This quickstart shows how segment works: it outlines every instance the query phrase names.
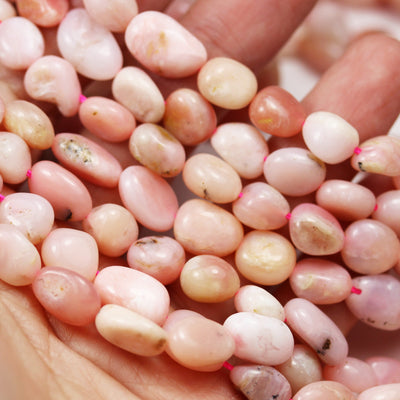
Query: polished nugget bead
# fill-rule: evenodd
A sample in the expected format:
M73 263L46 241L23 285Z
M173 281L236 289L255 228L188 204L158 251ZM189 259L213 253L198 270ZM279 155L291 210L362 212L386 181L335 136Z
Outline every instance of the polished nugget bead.
M399 238L400 234L400 190L390 190L379 195L376 199L376 207L372 214L372 218L379 221L383 223L393 230Z
M57 26L61 21L67 12L69 7L69 3L68 0L16 0L16 4L19 15L20 15L28 19L36 25L44 27L50 27Z
M381 385L393 383L400 383L400 360L391 357L383 356L373 356L375 357L370 357L365 360L372 368L376 377L377 381L377 385Z
M392 383L394 384L389 384L376 386L368 389L364 391L358 396L358 400L397 400L400 392L400 383Z
M347 387L342 384L338 382L322 380L318 382L313 382L305 386L297 392L293 398L293 400L318 400L322 399L327 400L358 400L355 396Z

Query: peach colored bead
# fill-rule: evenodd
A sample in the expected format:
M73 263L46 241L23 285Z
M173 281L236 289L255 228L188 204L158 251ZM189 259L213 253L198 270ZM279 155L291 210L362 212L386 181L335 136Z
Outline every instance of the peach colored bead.
M121 69L114 78L112 84L112 93L115 99L133 113L136 119L141 122L148 122L157 123L162 119L165 109L164 99L160 91L149 75L139 68L129 66Z
M331 381L321 381L317 382L313 382L305 386L297 392L293 398L293 400L356 400L358 399L355 396L347 387L340 383Z
M167 339L167 334L163 329L151 320L127 308L112 304L108 304L103 306L97 315L95 322L97 330L105 339L114 345L136 355L151 357L161 354L165 350Z
M395 384L390 384L375 386L377 387L370 388L364 391L358 396L358 400L396 400L399 398L400 388L400 383L393 383Z
M215 57L206 62L200 70L197 76L197 83L200 93L211 103L215 105L229 110L233 110L243 108L249 104L257 92L257 81L253 72L245 65L233 59L225 57Z
M183 181L189 190L198 196L216 203L229 203L237 199L242 189L242 185L240 177L236 171L227 163L218 157L207 153L198 153L187 159L182 172Z
M54 138L54 130L52 122L46 114L38 107L32 103L22 100L17 100L7 104L5 111L3 125L9 131L18 134L23 139L24 139L30 148L43 150L50 148Z
M316 193L316 203L320 206L334 215L338 219L346 221L353 221L366 218L372 213L376 204L376 199L374 193L367 188L359 184L343 180L336 179L332 179L324 182L319 188Z
M150 123L143 123L134 130L129 141L129 149L133 157L139 162L161 176L166 177L173 177L179 174L182 170L185 162L186 156L184 147L177 139L161 126Z
M38 273L32 285L33 292L38 300L45 309L59 320L68 324L78 326L88 325L94 321L97 313L99 312L101 305L100 297L92 283L84 277L77 273L68 269L57 267L44 267Z
M76 72L73 66L66 60L57 56L49 55L40 58L29 67L24 77L24 86L26 91L32 99L40 100L56 104L60 112L64 116L69 117L74 115L78 112L79 106L79 99L81 92L81 86Z
M0 0L0 20L3 21L6 19L13 17L15 17L17 14L15 7L7 0Z
M192 146L196 145L209 139L216 128L217 120L215 110L207 100L198 92L189 88L179 88L171 93L167 98L165 104L165 112L163 118L163 126L177 138L183 145Z
M176 213L178 209L178 202L175 194L168 182L152 171L142 166L132 166L125 169L120 176L119 185L119 192L124 205L134 216L137 221L146 227L157 232L167 231L173 226Z
M2 262L0 268L0 279L14 286L24 286L32 283L41 267L41 261L39 253L36 248L17 227L7 224L0 223L0 240L1 256Z
M253 182L243 187L241 194L232 204L232 210L234 215L245 225L253 229L266 230L273 230L283 227L288 221L287 216L290 210L289 204L285 197L277 190L271 186L263 182Z
M287 279L291 274L296 262L296 253L292 244L283 236L275 232L254 230L246 234L237 249L235 255L235 262L238 269L241 274L251 281L263 285L275 285L281 283Z
M292 210L289 225L290 238L297 249L309 255L320 256L334 254L340 251L344 247L345 236L341 226L335 217L327 211L320 207L311 203L304 203L297 206Z
M151 71L165 77L172 78L182 78L195 74L199 69L207 60L207 53L205 47L199 40L174 19L167 15L157 11L143 11L131 20L125 32L125 42L127 47L133 56L143 65Z
M109 142L121 142L129 138L136 126L136 122L132 113L126 108L114 100L104 97L96 96L87 98L80 106L79 111L79 118L85 128L98 137Z
M249 179L253 179L259 177L263 172L264 161L269 152L267 142L258 130L249 124L236 122L238 123L226 123L219 126L218 127L211 138L211 145L218 154L235 169L242 178Z
M152 276L163 284L168 285L178 278L186 260L185 252L182 246L173 238L166 236L148 236L141 238L133 243L129 248L127 255L127 259L128 265L132 268L140 271Z
M277 86L267 86L258 92L250 104L249 111L249 117L253 124L259 129L274 136L285 137L293 136L300 132L306 116L305 111L297 99L288 92L282 88Z
M181 271L180 278L180 284L183 291L189 298L198 302L211 303L221 302L233 297L235 293L239 290L240 284L240 279L235 269L228 262L221 258L213 255L199 255L188 260Z
M103 254L112 257L117 257L126 253L131 244L138 239L138 226L136 221L132 214L125 208L119 205L110 203L106 203L92 209L85 219L82 222L83 229L95 238L99 251Z
M400 361L396 359L391 357L381 356L366 358L365 362L369 364L372 368L374 373L377 380L377 385L381 385L395 383L400 383Z
M176 240L189 252L196 255L203 254L215 255L221 257L231 254L236 250L243 237L243 228L239 221L230 213L222 208L205 200L199 199L193 199L185 202L179 208L174 223L174 235Z
M383 223L393 230L399 238L400 236L400 190L390 190L379 195L376 199L376 208L372 214L372 218L377 220Z
M58 25L67 13L69 7L68 0L16 0L16 4L19 15L20 15L28 19L36 25L44 27L52 27Z
M72 221L79 221L83 219L88 215L92 208L92 199L86 187L74 174L54 162L46 160L42 160L34 164L32 168L32 174L28 181L30 191L47 199L53 207L56 219ZM64 195L68 192L68 196Z

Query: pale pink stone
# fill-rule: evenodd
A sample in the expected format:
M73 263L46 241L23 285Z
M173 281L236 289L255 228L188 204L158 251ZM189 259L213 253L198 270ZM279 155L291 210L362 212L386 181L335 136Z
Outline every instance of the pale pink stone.
M103 304L116 304L130 309L160 325L164 323L168 315L170 300L167 289L158 281L149 275L133 269L121 266L110 266L101 270L96 277L94 283L101 297Z
M26 178L26 172L30 169L32 164L30 151L28 146L22 138L16 134L8 132L0 132L0 173L5 183L16 184L23 182Z
M89 324L94 322L96 315L99 311L101 306L101 300L92 282L74 271L68 269L57 267L43 267L37 275L32 285L33 292L43 307L51 314L61 321L73 325L80 326Z
M56 104L60 112L64 116L69 117L74 115L78 112L79 106L79 97L81 93L81 86L76 72L73 66L66 60L57 56L50 55L42 57L32 64L26 72L24 79L24 86L26 91L32 98Z
M348 345L346 339L334 322L316 306L306 299L295 298L291 300L284 306L287 323L291 329L296 334L313 349L315 350L320 359L328 365L337 365L344 362L348 354Z
M176 240L189 252L193 254L209 254L222 257L233 253L237 248L243 237L243 228L239 221L230 213L222 208L205 200L199 199L193 199L187 201L180 206L174 222L174 235Z
M277 190L264 182L253 182L243 187L241 194L238 199L233 202L232 207L233 214L245 225L253 229L266 230L273 230L283 227L288 221L287 216L290 210L289 204L285 197Z
M163 177L173 177L179 174L183 169L186 157L185 150L182 144L176 138L160 125L149 123L143 123L134 130L129 141L129 149L134 158L143 165L147 167Z
M376 357L371 357L365 360L372 368L376 377L377 381L377 385L381 385L395 383L400 383L400 361L394 358L382 356L374 356Z
M31 64L42 56L44 52L44 39L39 29L30 21L24 17L16 16L4 20L0 25L0 62L5 66L11 69L27 69Z
M267 143L263 136L256 128L249 124L236 122L237 123L226 123L219 126L218 127L211 138L211 145L218 154L235 169L242 178L249 179L253 179L259 177L263 172L264 161L269 152Z
M155 173L143 166L132 166L125 169L120 176L119 185L119 192L123 203L126 207L142 225L157 232L167 231L173 226L176 213L178 209L178 203L176 195L168 182Z
M0 0L0 20L3 21L9 18L15 17L17 14L15 7L7 0Z
M7 224L0 223L0 258L2 261L0 267L0 279L14 286L22 286L31 284L41 267L41 261L39 253L36 248L17 227Z
M358 400L355 396L347 387L342 384L338 382L328 381L321 381L317 382L313 382L305 386L297 392L293 399L294 400Z
M302 134L305 142L310 151L323 161L329 164L337 164L344 161L352 156L354 149L359 145L359 136L357 130L345 120L338 115L325 111L317 111L307 116L302 129Z
M200 41L173 18L160 12L154 11L146 11L140 13L131 20L125 32L125 42L132 55L143 65L151 71L168 78L182 78L196 73L199 69L207 60L207 53L205 47Z
M112 83L112 93L115 99L132 112L136 119L142 122L148 122L157 123L162 119L165 109L164 99L160 91L149 75L142 70L136 67L129 66L121 69L116 75Z
M72 173L54 162L46 160L42 160L34 164L32 168L32 174L28 181L30 191L47 199L53 207L55 214L55 218L62 220L77 221L81 220L87 216L92 208L92 200L90 194L84 184ZM64 195L68 192L68 196Z
M358 400L398 400L400 391L400 383L381 385L368 389L363 392L358 396Z
M264 175L267 182L285 195L296 196L302 196L313 192L321 185L325 178L326 174L326 168L324 163L306 149L294 147L289 147L276 150L269 154L264 164Z
M19 15L20 15L28 19L38 26L49 27L57 26L61 21L67 12L69 7L69 3L68 0L16 0L16 3Z
M198 153L187 159L182 172L182 177L185 184L189 190L198 196L216 203L224 204L229 203L237 199L242 189L242 183L239 175L229 164L218 157L207 153Z
M10 194L0 203L0 223L6 223L14 226L20 230L33 244L38 244L48 235L52 228L54 221L54 212L52 206L44 197L31 193L21 193L23 192Z
M400 190L390 190L379 195L376 199L376 208L372 214L372 218L377 220L385 224L390 228L400 237Z
M100 80L108 80L113 78L122 67L123 59L121 50L114 36L105 28L93 20L84 8L77 8L69 11L59 26L57 32L57 43L62 56L72 64L80 74L91 79Z

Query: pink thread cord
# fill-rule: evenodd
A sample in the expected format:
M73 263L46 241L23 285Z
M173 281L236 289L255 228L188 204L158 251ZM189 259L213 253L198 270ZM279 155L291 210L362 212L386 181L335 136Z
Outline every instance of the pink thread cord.
M80 94L79 98L79 102L82 103L87 100L87 97L82 94Z
M287 213L289 214L286 214L285 218L288 220L290 220L291 216L291 213Z
M26 175L29 179L32 175L32 171L30 169L26 172Z
M0 194L0 201L1 203L4 199L6 197Z
M354 149L354 153L358 155L359 154L363 151L362 150L360 147L357 147Z
M361 294L362 292L362 290L353 286L351 289L351 293L357 294Z
M233 368L233 365L226 361L223 363L223 367L229 370L229 371L233 370L234 366Z

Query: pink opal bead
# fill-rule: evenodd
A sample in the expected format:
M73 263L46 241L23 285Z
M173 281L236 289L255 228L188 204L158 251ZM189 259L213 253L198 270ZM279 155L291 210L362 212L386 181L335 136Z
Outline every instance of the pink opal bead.
M0 132L0 173L5 183L16 184L23 182L26 178L26 172L30 169L32 164L30 151L28 146L22 138L16 134L8 132Z
M211 145L218 154L235 169L242 178L249 179L253 179L259 177L263 172L263 167L264 161L269 152L267 142L257 129L249 124L236 122L238 123L226 123L219 126L211 137Z
M252 282L264 285L275 285L283 282L289 277L292 272L296 262L296 253L292 244L283 236L275 232L254 230L246 234L237 249L235 255L235 261L237 268L241 274Z
M143 123L136 128L130 137L129 144L129 149L133 157L139 162L161 176L166 177L173 177L179 174L183 169L186 157L185 150L182 144L176 138L160 125L149 123Z
M396 400L399 398L400 388L400 383L393 383L395 384L390 384L375 386L377 387L370 388L364 391L358 396L358 400Z
M317 382L313 382L305 386L297 392L293 398L293 400L353 400L357 400L356 396L345 386L339 382L329 381L321 381Z
M376 200L376 208L372 214L372 218L377 220L383 223L393 230L400 238L400 190L390 190L379 195Z
M5 66L11 69L21 70L28 68L31 64L42 56L44 52L44 40L42 34L36 25L24 17L16 16L4 20L0 25L0 62Z
M56 219L72 221L79 221L83 219L88 215L92 208L92 199L85 185L72 173L54 162L46 160L42 160L34 164L32 168L32 174L28 181L30 191L47 199L53 207ZM68 192L68 196L64 195Z
M309 255L319 256L335 254L341 250L344 246L345 236L342 227L334 216L327 211L320 207L311 203L304 203L297 206L292 210L289 225L290 238L297 249Z
M361 274L379 274L387 271L395 265L399 259L400 247L400 242L395 232L382 222L376 220L366 219L353 222L346 228L344 245L341 251L342 258L346 266L352 270Z
M125 32L125 42L127 47L133 56L143 65L151 71L168 78L182 78L195 74L199 69L207 60L207 53L203 44L194 36L173 18L160 12L154 11L146 11L139 14L131 20Z
M172 238L167 236L147 236L135 241L129 248L127 255L127 260L129 267L145 273L153 277L165 285L170 284L178 278L186 260L185 251L179 242Z
M280 364L288 360L293 351L294 341L293 335L285 323L280 320L270 317L251 312L241 312L233 314L226 319L223 325L232 335L236 343L235 356L256 364L269 365L275 365Z
M129 138L136 126L136 122L132 113L126 108L114 100L104 97L96 96L87 98L80 106L79 111L79 117L83 126L93 134L102 139L109 142L121 142L127 140Z
M276 150L269 154L264 164L264 175L267 182L285 195L294 196L302 196L313 192L321 185L325 178L326 174L326 169L325 164L306 149L294 147L289 147Z
M133 113L136 119L141 122L146 122L157 123L162 119L165 109L164 99L160 91L154 82L146 72L136 67L129 66L121 69L114 78L112 84L112 93L115 99Z
M176 213L178 209L178 202L175 194L168 182L152 171L142 166L132 166L125 169L120 176L119 185L119 192L123 203L126 207L142 225L157 232L167 231L173 226Z
M105 28L93 20L85 9L81 8L77 8L69 11L60 24L57 31L57 42L59 50L63 57L71 63L80 74L88 78L98 80L108 80L113 78L122 67L123 59L121 50L114 36Z
M280 228L287 224L288 221L287 216L290 210L289 204L285 197L277 190L264 182L253 182L243 187L241 194L232 204L232 212L243 224L251 228L261 230L272 230Z
M193 146L203 142L210 138L216 128L217 120L216 114L214 109L208 101L198 92L189 88L179 88L171 93L167 98L165 104L165 112L163 118L163 126L170 132L184 145L189 146Z
M233 384L250 400L262 400L269 399L290 400L292 393L290 385L284 375L283 375L273 367L255 365L253 366L242 365L238 366L236 365L230 373L230 378Z
M0 254L2 262L0 268L0 279L11 285L18 286L23 286L31 284L34 280L36 275L41 267L41 261L39 253L36 248L17 227L8 224L0 223Z
M359 136L357 130L345 120L338 115L325 111L319 111L309 114L303 123L302 134L305 142L310 151L323 161L329 164L337 164L344 161L352 156L355 148L359 145Z
M28 19L36 25L44 27L52 27L58 25L64 17L67 12L69 7L68 0L15 0L19 15Z
M41 269L32 284L32 288L36 298L47 311L61 321L71 325L82 326L92 323L100 309L101 305L100 297L95 288L92 282L74 271L64 268L47 266Z
M374 373L377 380L377 385L381 385L395 383L400 383L400 361L394 358L382 356L374 356L376 357L371 357L365 360L372 368Z
M353 278L353 286L361 290L361 294L352 293L346 300L346 304L352 313L364 323L379 329L390 331L400 329L400 281L393 276L385 274L367 275Z
M316 306L306 299L295 298L290 300L284 307L287 323L293 332L296 334L315 351L321 360L328 365L338 365L344 362L348 354L348 344L344 336L334 322Z
M6 196L4 200L0 204L0 223L13 225L25 235L29 241L36 245L42 241L50 232L53 226L54 220L54 212L52 206L44 197L31 193L27 193L17 192Z
M92 236L85 232L76 229L68 228L56 228L46 237L42 243L41 250L42 261L45 266L53 266L62 267L73 271L84 277L89 281L93 281L98 269L99 256L97 244Z
M40 100L56 104L60 112L63 116L70 117L76 114L79 108L79 99L81 92L81 86L76 72L73 66L66 60L57 56L49 55L40 58L29 67L24 77L24 87L29 96L36 100Z
M7 0L0 0L0 20L3 21L6 19L13 17L15 17L17 14L15 7Z
M343 180L333 179L324 182L319 188L316 193L316 203L321 207L333 214L338 219L346 221L353 221L366 218L371 215L374 210L376 203L376 199L374 193L367 188L359 184Z
M187 201L180 206L174 222L174 235L176 240L189 252L196 255L203 254L208 254L223 257L232 253L236 250L243 237L243 228L239 221L229 212L220 207L202 199L193 199Z
M158 281L154 278L142 272L129 268L121 266L109 266L101 270L97 275L94 281L95 286L99 293L103 304L116 304L127 308L151 320L161 326L165 321L168 314L170 303L170 299L167 289Z
M182 172L183 181L189 190L198 196L216 203L227 204L237 199L242 189L242 183L239 175L229 164L218 157L207 153L198 153L187 159Z

